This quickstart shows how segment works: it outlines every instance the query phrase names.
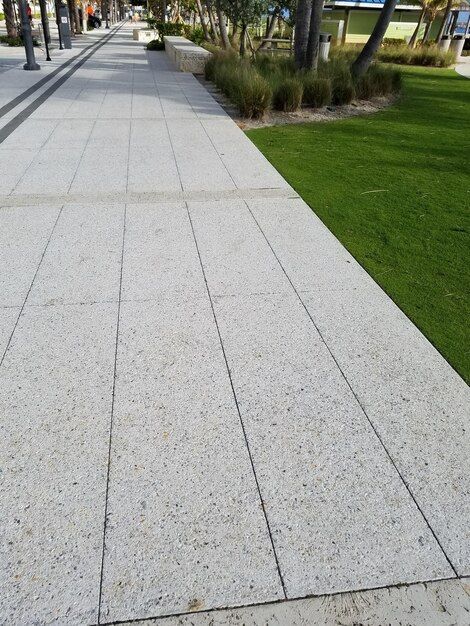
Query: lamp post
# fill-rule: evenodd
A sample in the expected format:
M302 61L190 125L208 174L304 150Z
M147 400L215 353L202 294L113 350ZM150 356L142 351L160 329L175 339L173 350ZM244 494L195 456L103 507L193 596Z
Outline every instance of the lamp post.
M26 70L40 70L40 66L36 63L32 36L31 25L27 10L27 5L26 0L19 0L19 6L21 21L23 43L25 48L26 62L23 67Z

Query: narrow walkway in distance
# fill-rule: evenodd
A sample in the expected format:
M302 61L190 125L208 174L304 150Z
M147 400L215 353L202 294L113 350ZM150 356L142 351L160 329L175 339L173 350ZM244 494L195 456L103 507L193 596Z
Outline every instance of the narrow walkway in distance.
M162 52L146 52L126 24L22 123L0 146L0 160L8 165L0 181L0 399L1 457L5 460L0 497L5 556L0 567L0 615L7 624L99 624L149 618L455 577L470 575L468 387L329 232L193 76L176 72Z

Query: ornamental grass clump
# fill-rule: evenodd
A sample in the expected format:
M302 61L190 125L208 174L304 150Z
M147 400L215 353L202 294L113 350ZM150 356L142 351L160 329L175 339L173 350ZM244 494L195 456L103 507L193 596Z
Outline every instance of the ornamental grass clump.
M270 106L272 97L272 91L266 80L255 71L244 67L234 79L230 91L230 97L244 117L258 119L263 117Z
M401 90L401 74L399 70L387 66L374 63L370 67L366 73L355 81L355 90L357 98L361 100L369 100L375 97L388 96L397 93Z
M307 73L302 76L303 88L303 92L302 105L315 108L320 108L331 104L332 94L331 81L327 78L318 78L312 73Z
M274 90L272 100L274 109L286 112L294 112L298 110L302 104L303 88L302 82L297 78L286 78L278 84Z
M249 118L259 118L263 117L270 105L272 97L272 89L266 80L255 69L248 60L242 59L232 52L220 52L213 55L206 64L205 69L206 79L211 80L238 108L242 116Z
M407 65L431 66L436 67L448 67L456 62L455 54L451 51L444 52L437 45L423 45L416 48L412 48L404 44L399 46L387 46L380 49L377 54L376 59L385 63L391 63Z
M331 100L333 105L343 105L350 104L353 100L355 96L355 90L351 75L349 62L347 58L341 57L334 57L327 62L320 62L318 68L318 77L331 79L332 96Z

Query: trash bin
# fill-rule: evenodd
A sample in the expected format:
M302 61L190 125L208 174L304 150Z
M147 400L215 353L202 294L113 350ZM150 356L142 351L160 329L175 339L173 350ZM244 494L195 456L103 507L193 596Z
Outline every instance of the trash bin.
M320 33L319 54L319 58L324 61L328 61L329 56L329 52L331 41L331 33Z
M449 49L453 52L455 53L457 59L461 56L465 43L465 36L463 35L457 35L451 40Z
M449 35L443 35L438 45L439 49L443 52L448 52L451 41L451 36Z

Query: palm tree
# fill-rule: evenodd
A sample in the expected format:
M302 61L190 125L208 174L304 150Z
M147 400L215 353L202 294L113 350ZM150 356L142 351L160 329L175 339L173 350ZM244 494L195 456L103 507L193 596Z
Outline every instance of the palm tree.
M299 0L297 6L295 24L295 33L294 50L295 64L298 70L306 67L307 54L312 6L312 0Z
M427 7L427 14L428 20L424 34L422 44L426 43L429 39L430 32L433 24L439 13L446 8L447 0L430 0Z
M322 17L323 13L324 0L313 0L312 5L308 43L306 57L306 68L316 70L318 66L319 48L319 43Z
M455 0L447 0L447 2L441 25L436 39L436 43L440 42L444 34L446 25L449 19L449 18L452 8L456 4Z
M374 55L378 49L381 43L392 17L398 0L385 0L385 2L378 19L370 36L364 47L354 62L351 67L351 71L354 77L360 77L367 71L372 61Z

